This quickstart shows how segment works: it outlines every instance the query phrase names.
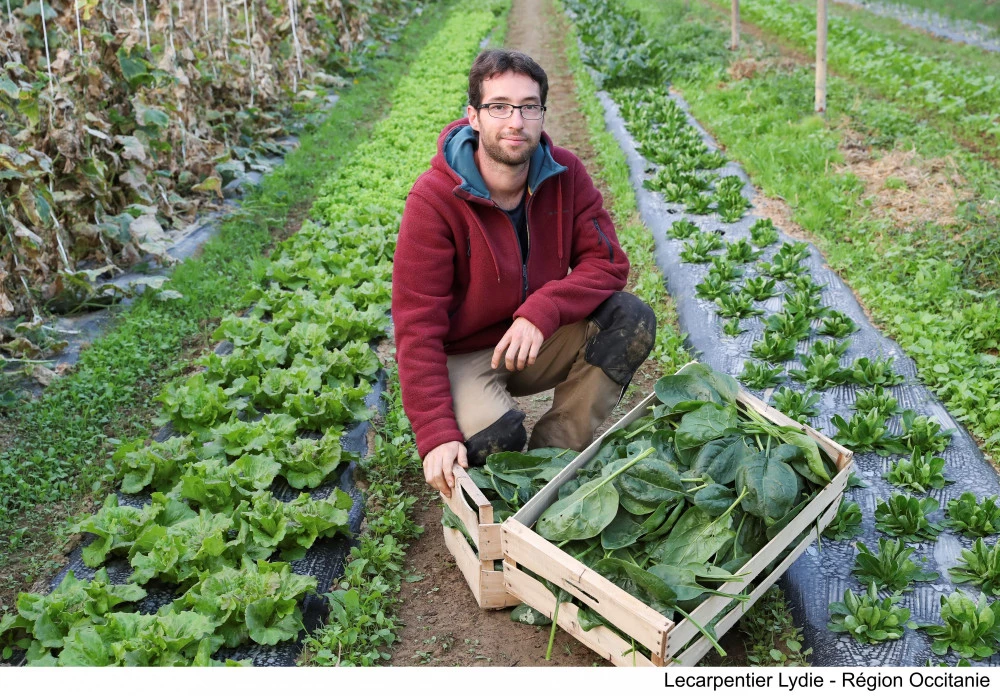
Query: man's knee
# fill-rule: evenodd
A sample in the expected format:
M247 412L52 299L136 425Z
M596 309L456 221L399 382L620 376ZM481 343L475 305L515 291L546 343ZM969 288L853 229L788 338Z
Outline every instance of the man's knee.
M655 342L656 320L654 311L640 299L626 292L616 292L599 306L590 317L601 330L586 344L585 361L602 369L608 377L623 387L628 385L634 373L649 355Z
M480 466L484 465L488 456L497 452L512 451L520 451L527 442L527 433L523 425L526 414L516 410L509 410L502 416L488 427L472 435L466 442L468 461L471 466Z

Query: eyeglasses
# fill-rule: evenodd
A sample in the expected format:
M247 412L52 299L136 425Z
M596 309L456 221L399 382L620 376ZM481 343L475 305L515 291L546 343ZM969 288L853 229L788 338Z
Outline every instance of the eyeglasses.
M481 109L486 108L492 117L500 119L505 119L510 117L515 109L519 110L523 119L528 120L540 120L548 107L536 104L529 104L517 106L506 103L484 103L477 108Z

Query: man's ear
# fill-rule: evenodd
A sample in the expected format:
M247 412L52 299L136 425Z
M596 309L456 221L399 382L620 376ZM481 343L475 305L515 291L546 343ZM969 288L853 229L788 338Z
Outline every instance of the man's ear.
M479 132L478 111L471 105L467 105L467 116L474 131Z

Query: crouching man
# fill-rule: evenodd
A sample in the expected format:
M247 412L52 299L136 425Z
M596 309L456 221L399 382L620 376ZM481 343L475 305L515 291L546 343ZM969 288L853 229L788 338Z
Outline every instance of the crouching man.
M429 170L417 179L407 199L394 256L392 302L399 375L405 412L412 424L427 483L449 497L454 484L453 465L482 465L490 453L541 447L584 449L620 399L633 374L649 354L655 339L655 315L644 302L623 291L630 268L600 195L578 157L554 145L544 129L547 74L530 57L515 51L487 50L475 59L469 77L467 116L443 129ZM552 407L535 425L529 439L514 397L554 389Z

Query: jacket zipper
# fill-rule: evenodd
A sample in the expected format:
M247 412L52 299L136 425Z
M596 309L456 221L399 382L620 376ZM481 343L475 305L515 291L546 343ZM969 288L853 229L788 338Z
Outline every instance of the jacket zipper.
M526 300L528 289L528 260L530 256L530 236L529 211L532 198L529 197L525 205L525 221L527 241L527 247L522 264L522 296L521 303L523 304ZM493 200L494 207L500 209L511 226L518 251L520 252L520 245L516 228L511 220L509 215Z
M522 267L522 305L526 300L528 289L528 260L530 257L530 226L529 222L530 216L530 206L532 201L532 197L526 193L525 195L529 197L525 205L526 247L527 246Z
M591 218L596 231L607 247L609 252L609 261L614 262L614 254L612 245L608 237L603 232L598 223L597 218Z

